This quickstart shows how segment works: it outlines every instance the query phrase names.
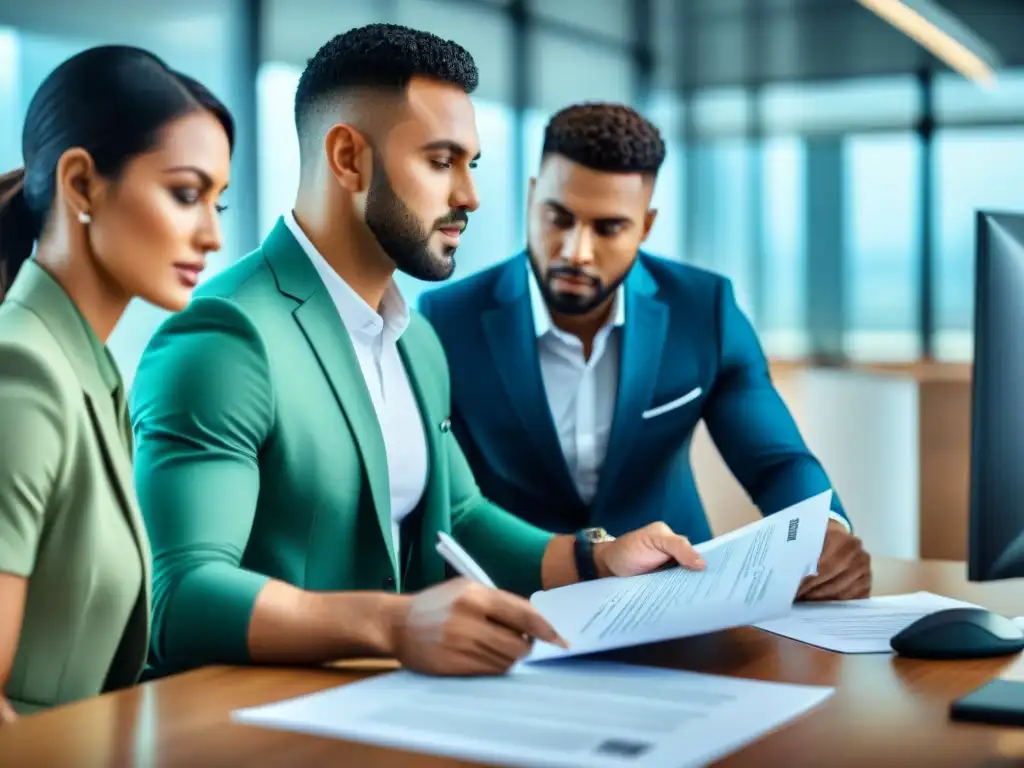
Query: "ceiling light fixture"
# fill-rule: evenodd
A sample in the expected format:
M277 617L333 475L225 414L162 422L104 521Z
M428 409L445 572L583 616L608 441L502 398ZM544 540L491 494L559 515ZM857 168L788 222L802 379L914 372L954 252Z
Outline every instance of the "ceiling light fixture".
M931 0L856 0L862 5L918 43L963 76L985 87L991 87L995 81L995 71L1001 66L995 50L953 15Z

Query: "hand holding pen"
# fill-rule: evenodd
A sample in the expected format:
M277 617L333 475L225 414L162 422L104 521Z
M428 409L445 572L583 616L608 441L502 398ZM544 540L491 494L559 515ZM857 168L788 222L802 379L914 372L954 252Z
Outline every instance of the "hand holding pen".
M534 638L567 648L566 643L527 599L495 588L488 575L450 538L441 533L437 549L463 577L450 580L402 600L391 624L393 654L408 669L436 675L473 675L502 674L530 652Z

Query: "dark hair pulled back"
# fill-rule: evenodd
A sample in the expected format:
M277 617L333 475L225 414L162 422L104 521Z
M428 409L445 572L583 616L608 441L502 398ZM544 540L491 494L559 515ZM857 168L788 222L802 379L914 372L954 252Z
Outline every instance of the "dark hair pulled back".
M210 91L193 79L173 70L152 53L130 46L111 45L91 48L72 56L51 72L33 96L27 112L22 137L23 167L0 176L0 297L9 286L23 263L30 257L35 241L40 237L55 197L57 164L61 156L71 148L82 148L90 154L100 175L116 180L130 160L156 146L161 129L176 119L197 110L209 110L222 125L233 147L235 127L230 112Z

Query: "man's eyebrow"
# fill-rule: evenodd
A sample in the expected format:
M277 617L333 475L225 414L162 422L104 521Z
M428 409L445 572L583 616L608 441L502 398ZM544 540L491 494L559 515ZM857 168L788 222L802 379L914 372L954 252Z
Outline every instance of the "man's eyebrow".
M576 214L554 199L545 199L541 204L553 210L560 215L566 216L575 219ZM610 214L608 215L595 217L595 220L607 224L632 224L633 220L629 216Z
M443 150L448 151L457 156L463 157L469 154L469 150L463 145L458 142L451 140L438 140L424 145L423 150ZM472 163L478 161L482 154L478 151L472 159Z

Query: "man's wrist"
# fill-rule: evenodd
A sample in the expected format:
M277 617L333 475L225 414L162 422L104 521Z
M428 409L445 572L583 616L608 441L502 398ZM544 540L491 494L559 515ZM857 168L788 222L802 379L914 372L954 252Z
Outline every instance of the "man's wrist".
M398 595L385 593L380 596L374 628L370 642L377 655L390 658L397 658L401 647L401 638L411 606L411 597L407 595Z
M852 533L852 525L844 516L837 512L830 510L829 515L829 521L834 522L843 528L844 528L847 533Z
M608 566L606 560L609 547L613 542L611 540L593 543L593 552L594 564L597 574L597 578L606 578L614 575Z

